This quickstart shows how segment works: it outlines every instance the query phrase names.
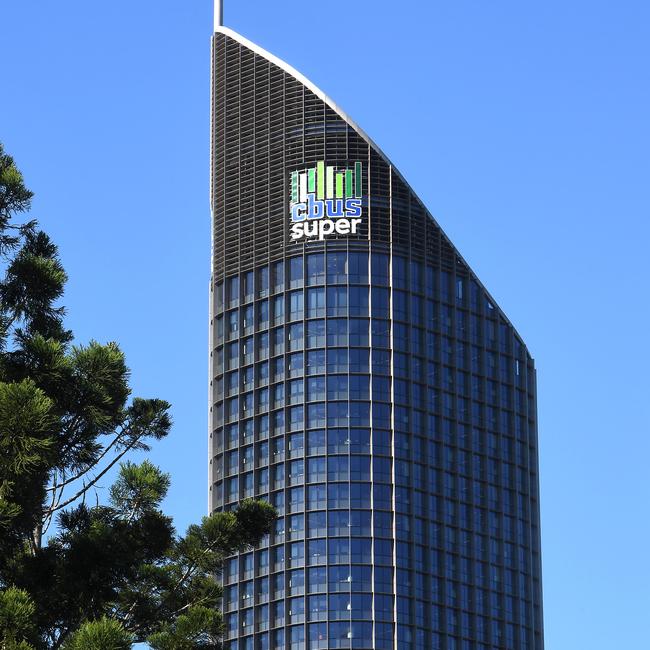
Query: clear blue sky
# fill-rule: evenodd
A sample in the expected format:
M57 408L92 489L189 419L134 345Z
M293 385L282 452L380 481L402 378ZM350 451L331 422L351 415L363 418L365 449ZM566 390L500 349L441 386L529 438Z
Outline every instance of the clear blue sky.
M647 647L650 612L649 351L648 241L650 237L650 4L644 1L554 0L534 3L511 0L383 1L226 0L226 24L297 67L341 105L392 158L523 335L538 365L546 640L548 650L604 650ZM0 84L0 139L16 158L36 196L33 211L60 246L70 279L65 302L78 339L118 340L127 352L136 393L171 400L176 424L172 435L155 449L154 458L174 479L167 505L181 530L206 512L207 346L209 255L209 55L212 13L211 0L114 0L110 2L3 2L0 24L3 63Z

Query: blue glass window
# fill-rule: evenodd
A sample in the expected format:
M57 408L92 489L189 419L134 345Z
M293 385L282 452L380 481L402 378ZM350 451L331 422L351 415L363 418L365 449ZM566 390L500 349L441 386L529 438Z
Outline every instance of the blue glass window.
M343 284L347 283L347 253L343 252L330 252L327 256L327 284Z
M325 263L324 254L320 253L316 254L311 254L307 256L307 285L315 285L324 284L325 280Z
M371 270L373 283L387 286L390 284L389 277L389 256L384 254L372 253L371 258Z
M350 316L369 316L369 302L368 287L350 287L349 294L349 312Z
M325 306L325 288L311 288L307 290L307 318L320 318L324 316L326 311Z
M369 279L368 272L368 254L363 252L349 252L349 281L353 284L368 284Z
M331 317L342 316L347 316L348 310L348 290L344 287L331 287L327 286L327 315Z
M296 257L289 260L289 289L299 288L303 286L303 257Z
M372 286L372 316L376 318L390 318L390 295L389 290L390 289Z
M324 347L326 342L325 329L325 320L312 320L307 323L307 348L320 347Z
M318 567L320 568L312 568L308 569L308 589L309 593L315 593L327 591L327 569Z
M327 322L327 345L331 347L348 346L348 323L347 319L339 319L329 319Z

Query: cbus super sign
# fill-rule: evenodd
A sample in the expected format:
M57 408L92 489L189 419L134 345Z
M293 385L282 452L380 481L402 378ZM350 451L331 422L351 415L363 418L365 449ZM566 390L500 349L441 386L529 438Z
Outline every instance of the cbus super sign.
M338 170L331 166L326 166L324 161L319 161L316 167L302 171L295 171L291 174L290 227L290 234L292 241L296 242L308 237L322 240L330 234L357 234L357 229L362 220L362 162L356 162L353 169Z

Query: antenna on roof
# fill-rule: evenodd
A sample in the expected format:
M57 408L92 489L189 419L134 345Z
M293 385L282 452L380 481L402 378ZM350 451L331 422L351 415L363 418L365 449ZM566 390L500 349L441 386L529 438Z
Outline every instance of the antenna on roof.
M223 25L223 0L214 0L214 24L215 30Z

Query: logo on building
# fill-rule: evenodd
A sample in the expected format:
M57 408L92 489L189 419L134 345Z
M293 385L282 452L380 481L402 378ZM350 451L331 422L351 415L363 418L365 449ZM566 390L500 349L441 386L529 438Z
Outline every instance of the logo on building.
M362 162L354 162L354 169L338 169L332 166L326 166L324 161L319 161L314 168L291 172L290 223L290 233L292 241L298 241L304 238L314 238L321 240L330 235L337 234L357 234L357 229L362 220Z

